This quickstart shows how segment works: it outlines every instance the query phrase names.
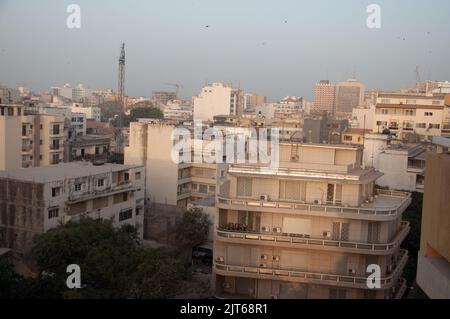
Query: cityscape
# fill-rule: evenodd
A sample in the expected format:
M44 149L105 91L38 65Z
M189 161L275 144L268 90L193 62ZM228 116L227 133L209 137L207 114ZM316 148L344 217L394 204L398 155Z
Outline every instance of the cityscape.
M0 1L0 299L163 299L216 301L245 300L232 314L265 314L276 299L450 299L450 159L450 54L448 21L450 4L438 1L411 1L408 8L384 0L375 5L365 1L305 1L230 3L198 1L137 2L129 9L123 0L105 3L103 23L96 16L102 9L101 1L37 1ZM214 315L222 309L186 304L178 313ZM422 11L420 27L404 17ZM318 17L327 8L337 10L335 18ZM294 15L293 10L310 10L312 16ZM40 13L48 16L40 24L32 26ZM123 29L113 21L123 15ZM142 21L143 11L148 12L148 20ZM436 2L449 10L431 6ZM238 13L227 6L238 6Z

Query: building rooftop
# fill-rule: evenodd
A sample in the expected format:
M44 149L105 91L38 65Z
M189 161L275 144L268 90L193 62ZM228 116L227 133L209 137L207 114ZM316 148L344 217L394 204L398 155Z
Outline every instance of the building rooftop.
M41 183L45 183L55 181L59 181L65 179L72 179L95 175L121 171L133 168L140 167L137 165L124 165L107 163L102 165L94 165L90 162L73 162L69 163L62 163L57 165L37 167L7 171L0 171L0 179L2 178Z

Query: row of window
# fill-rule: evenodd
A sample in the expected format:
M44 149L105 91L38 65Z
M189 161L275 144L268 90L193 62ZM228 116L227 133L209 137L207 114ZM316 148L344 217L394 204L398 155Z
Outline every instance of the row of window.
M435 124L429 123L427 127L427 123L416 123L415 127L418 128L427 129L440 129L441 124ZM393 129L397 129L399 127L399 123L397 122L390 122L389 125L389 127ZM376 124L378 126L382 126L386 127L388 126L388 122L384 121L377 121ZM403 128L413 128L413 123L409 123L405 122L403 124Z

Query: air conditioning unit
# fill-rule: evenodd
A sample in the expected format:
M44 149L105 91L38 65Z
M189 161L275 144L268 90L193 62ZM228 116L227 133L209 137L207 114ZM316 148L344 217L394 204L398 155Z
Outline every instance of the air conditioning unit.
M356 270L354 269L349 269L348 272L350 275L356 275Z
M291 161L294 162L298 162L299 160L299 156L298 155L295 155L291 156Z
M323 233L323 237L326 238L331 238L331 231L324 231Z
M260 195L260 200L263 201L268 201L269 199L269 195Z
M282 231L283 230L279 227L275 227L274 229L273 227L273 232L277 233L281 233Z
M263 226L262 229L263 232L270 232L270 229L272 229L268 226Z
M276 295L272 295L271 294L270 299L278 299L278 296Z
M231 284L229 283L224 283L223 286L224 289L230 289L231 288Z
M261 260L267 260L268 258L268 256L266 255L261 255Z
M317 205L322 205L322 200L314 200L314 204Z
M276 262L280 261L280 256L273 256L273 261L277 261Z
M69 212L70 211L70 207L65 207L64 210L65 212Z
M216 259L216 263L217 262L223 263L225 261L224 258L225 257L217 257Z
M267 268L267 264L263 263L261 263L260 266L260 268Z

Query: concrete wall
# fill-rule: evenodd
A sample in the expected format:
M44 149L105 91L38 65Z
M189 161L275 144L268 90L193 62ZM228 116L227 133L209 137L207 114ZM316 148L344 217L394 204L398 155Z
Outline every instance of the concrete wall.
M8 108L2 106L2 113L0 113L0 170L11 170L20 168L22 163L21 154L22 141L21 140L21 122L17 107L13 107L13 115L8 115Z

